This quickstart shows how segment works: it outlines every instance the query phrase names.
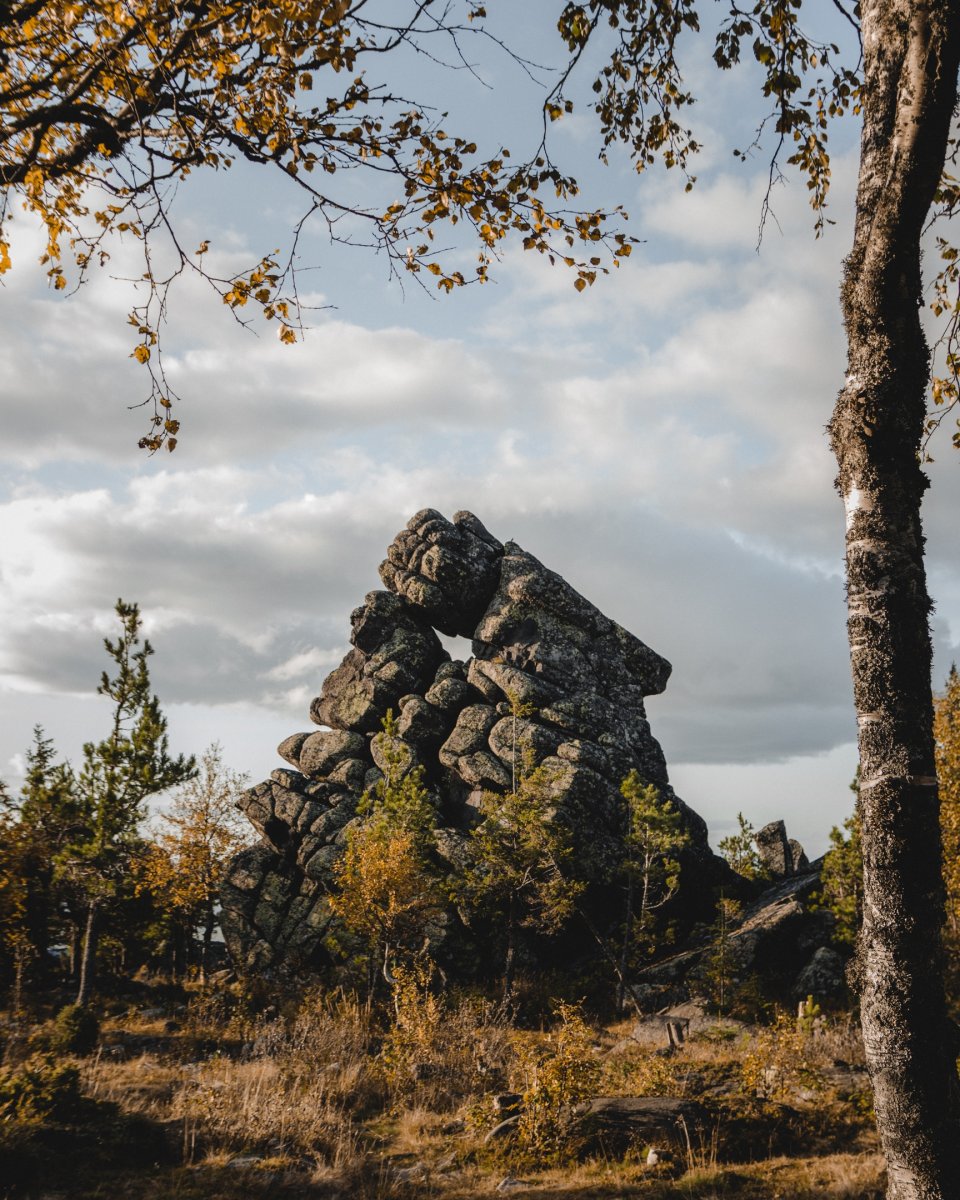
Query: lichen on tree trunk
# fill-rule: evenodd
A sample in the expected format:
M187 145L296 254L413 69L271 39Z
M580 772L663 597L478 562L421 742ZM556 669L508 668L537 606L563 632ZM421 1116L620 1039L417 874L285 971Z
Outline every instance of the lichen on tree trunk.
M944 1003L940 938L943 914L937 791L932 740L931 655L920 508L927 482L920 464L930 358L918 315L922 300L920 238L942 171L956 94L960 38L960 5L944 0L915 4L902 0L867 0L861 12L864 51L863 124L854 247L847 261L841 295L848 342L848 371L830 427L847 517L846 552L849 638L860 751L860 801L864 859L864 917L859 950L862 979L862 1023L891 1200L954 1198L960 1173L960 1107L953 1041Z

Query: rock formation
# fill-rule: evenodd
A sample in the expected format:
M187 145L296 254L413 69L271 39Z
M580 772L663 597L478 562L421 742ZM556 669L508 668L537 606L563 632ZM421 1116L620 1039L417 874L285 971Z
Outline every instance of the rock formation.
M762 866L771 879L777 880L805 873L809 868L809 863L802 847L798 841L787 837L784 820L779 820L767 824L756 833L754 839Z
M810 865L799 843L787 837L783 821L776 821L754 836L765 868L765 877L754 882L756 891L739 913L729 915L724 932L725 944L722 948L718 927L690 938L674 953L638 971L631 982L633 996L647 1012L716 992L721 953L728 1007L735 1006L739 990L757 983L764 997L789 1005L810 996L829 1004L847 1000L846 953L833 943L835 920L820 900L822 859Z
M315 964L330 917L326 905L331 873L362 794L380 778L386 750L410 766L421 765L439 817L437 851L455 871L483 794L508 792L517 762L547 766L556 802L574 831L578 870L583 879L601 881L623 831L619 782L633 768L677 806L690 838L683 871L701 878L704 898L727 869L709 850L705 823L670 788L664 757L646 719L644 698L664 690L671 665L515 543L500 544L470 512L456 513L452 522L428 508L416 514L394 540L379 573L388 590L371 592L351 616L351 651L324 682L309 714L319 729L293 734L278 749L289 765L244 795L241 806L263 840L234 859L223 887L223 931L234 962L243 970L288 969ZM473 638L469 661L451 661L436 632ZM395 745L387 747L381 725L389 709L396 713Z

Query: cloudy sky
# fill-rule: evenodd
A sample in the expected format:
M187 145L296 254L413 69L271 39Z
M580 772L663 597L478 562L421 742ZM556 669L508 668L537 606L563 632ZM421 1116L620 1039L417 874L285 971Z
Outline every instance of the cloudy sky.
M833 225L816 241L802 184L779 189L759 254L756 234L767 168L761 156L742 165L728 151L751 125L750 79L727 78L698 117L707 148L690 196L666 175L594 170L590 124L577 116L558 132L558 149L578 160L599 199L625 202L641 244L624 269L578 296L569 275L510 247L493 284L440 299L391 283L382 259L333 249L313 230L301 246L314 311L306 338L295 348L241 329L197 286L180 289L165 336L184 426L177 452L149 457L136 449L144 414L128 408L144 395L143 370L128 359L130 290L118 277L137 273L133 247L117 247L112 265L71 298L48 292L34 263L39 242L26 221L18 221L15 267L0 294L4 429L0 455L0 775L17 788L33 724L42 723L63 754L77 759L82 741L103 735L105 710L94 694L116 597L139 602L154 649L153 676L178 750L197 752L218 738L231 765L261 779L277 764L276 743L308 725L308 702L346 650L350 611L378 581L377 567L392 536L418 508L471 509L502 539L514 538L673 663L671 685L648 708L678 791L722 837L742 810L757 826L778 816L815 853L850 809L855 733L844 626L842 514L824 431L842 377L844 356L837 295L841 260L850 241L856 128L835 138ZM210 238L215 259L231 269L279 243L296 213L296 197L251 174L182 189L175 215L185 238ZM945 437L935 453L926 517L938 684L960 643L960 582L954 534L960 466ZM530 84L497 60L482 71L489 87L471 102L469 82L456 85L491 128L530 100ZM716 88L701 54L690 73ZM527 133L520 124L500 138L518 145Z

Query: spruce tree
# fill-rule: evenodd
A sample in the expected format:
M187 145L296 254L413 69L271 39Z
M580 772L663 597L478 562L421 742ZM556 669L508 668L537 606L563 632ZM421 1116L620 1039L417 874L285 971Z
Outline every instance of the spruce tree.
M573 846L571 833L562 815L556 812L554 779L549 770L542 766L521 773L515 787L505 795L485 792L482 803L483 820L470 831L470 861L455 884L458 901L484 914L492 927L500 930L504 946L503 1000L506 1005L512 998L516 964L517 937L522 928L546 935L556 933L574 913L583 885L572 877Z

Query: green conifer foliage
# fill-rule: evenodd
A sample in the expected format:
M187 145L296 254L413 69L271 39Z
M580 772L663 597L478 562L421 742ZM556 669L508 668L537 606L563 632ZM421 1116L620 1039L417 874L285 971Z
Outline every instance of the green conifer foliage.
M145 816L145 800L186 780L195 773L195 759L169 755L167 724L156 696L151 694L148 661L153 652L149 642L140 638L141 622L138 605L118 600L115 611L121 623L121 635L114 641L105 638L105 648L115 667L113 678L104 670L97 692L112 702L110 730L104 740L84 744L82 766L76 785L87 821L58 856L58 874L71 880L84 895L86 918L77 1004L87 1004L94 985L100 913L128 886L131 859L139 844L139 826Z
M763 877L764 869L755 844L755 829L742 813L737 812L738 832L722 839L719 843L719 850L735 872L748 879L758 879Z
M504 948L504 1000L509 1003L513 992L518 931L527 929L546 934L556 933L573 914L583 885L573 879L571 870L573 850L569 829L555 810L550 771L543 766L520 773L515 787L505 795L487 793L482 800L483 820L472 830L470 842L471 860L454 887L459 902L483 915L493 927L502 928Z
M862 917L863 881L863 868L859 820L855 812L843 822L842 829L835 826L830 831L830 848L824 858L821 874L820 904L830 910L835 918L834 941L839 945L851 948L855 946Z
M635 955L646 959L655 952L660 935L656 914L674 895L679 885L681 852L689 843L689 835L683 827L681 814L669 800L664 800L655 784L644 782L635 769L623 779L620 790L624 801L625 830L622 857L617 872L624 890L624 917L618 976L617 1008L622 1007L626 986L626 978Z

